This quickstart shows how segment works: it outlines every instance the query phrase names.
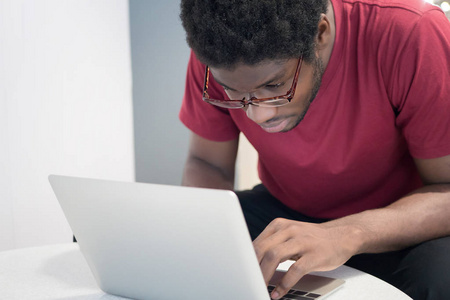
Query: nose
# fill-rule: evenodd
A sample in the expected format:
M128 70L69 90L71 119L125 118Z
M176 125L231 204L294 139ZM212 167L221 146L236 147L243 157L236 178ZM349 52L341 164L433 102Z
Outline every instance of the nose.
M247 116L247 117L253 121L258 124L261 124L275 117L277 113L277 107L260 107L253 105L249 105L245 108Z

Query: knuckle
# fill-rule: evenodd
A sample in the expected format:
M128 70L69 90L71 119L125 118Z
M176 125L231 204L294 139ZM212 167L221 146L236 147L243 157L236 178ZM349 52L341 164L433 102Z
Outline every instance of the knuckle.
M284 226L285 222L285 219L281 218L277 218L273 220L270 224L270 225L276 227L274 228L278 228Z
M287 226L286 230L292 235L296 233L298 229L298 228L299 227L294 224L289 224L291 225Z
M304 271L304 267L297 263L295 263L289 268L289 272L292 272L290 273L297 275L295 276L299 276L302 275Z
M277 259L279 255L279 251L275 248L273 248L269 250L266 253L266 255L267 259L271 260L275 260Z

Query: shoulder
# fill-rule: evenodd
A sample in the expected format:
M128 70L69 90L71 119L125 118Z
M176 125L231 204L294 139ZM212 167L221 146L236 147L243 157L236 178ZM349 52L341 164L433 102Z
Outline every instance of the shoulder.
M343 0L344 14L352 24L357 23L371 30L374 34L385 35L392 33L406 33L414 29L416 25L421 23L423 18L438 22L448 22L444 12L437 6L431 4L423 0L399 0L395 1L383 0Z
M388 0L342 0L343 4L348 7L355 8L359 8L363 7L367 8L380 9L387 13L392 13L397 15L401 17L405 15L410 16L415 15L420 16L430 11L442 11L438 6L430 4L424 0L398 0L394 1Z

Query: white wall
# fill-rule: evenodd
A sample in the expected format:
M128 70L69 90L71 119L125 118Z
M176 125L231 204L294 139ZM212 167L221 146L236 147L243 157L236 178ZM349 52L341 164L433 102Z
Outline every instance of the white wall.
M131 67L129 37L128 0L64 0L35 1L31 0L0 0L0 250L71 241L71 233L47 180L47 176L52 173L132 181L134 176L131 86Z

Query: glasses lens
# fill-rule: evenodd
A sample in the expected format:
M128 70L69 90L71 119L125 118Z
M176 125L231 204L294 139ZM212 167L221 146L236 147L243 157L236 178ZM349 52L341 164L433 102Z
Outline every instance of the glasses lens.
M244 107L243 103L239 101L220 100L210 99L204 99L204 101L210 104L221 107L225 108L236 109Z
M285 105L289 103L290 101L286 98L281 98L277 99L268 100L260 101L253 101L252 104L256 106L263 107L276 107Z
M243 102L235 100L227 100L207 99L202 99L206 102L213 105L225 108L234 109L242 108L245 106ZM252 101L249 104L256 106L263 107L276 107L285 105L289 103L290 101L286 98L277 98L279 99L275 99L259 101L258 100Z

